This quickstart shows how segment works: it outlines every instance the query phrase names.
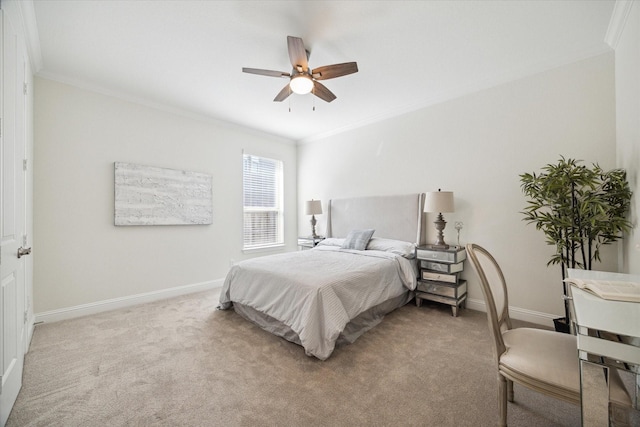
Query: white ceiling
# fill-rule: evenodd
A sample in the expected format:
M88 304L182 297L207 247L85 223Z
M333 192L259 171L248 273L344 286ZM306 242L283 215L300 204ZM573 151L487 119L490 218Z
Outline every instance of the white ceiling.
M255 1L32 0L42 61L38 75L161 107L234 123L297 141L310 140L397 115L468 93L611 50L604 41L614 6L614 1ZM286 35L302 37L310 53L310 67L353 61L358 63L359 73L323 82L338 98L329 104L311 95L293 95L280 104L272 101L287 80L241 73L242 66L290 72ZM39 43L31 41L37 53Z

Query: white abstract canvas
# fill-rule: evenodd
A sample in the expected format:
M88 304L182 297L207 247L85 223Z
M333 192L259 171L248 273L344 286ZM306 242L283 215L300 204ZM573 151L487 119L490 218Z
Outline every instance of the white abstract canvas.
M115 225L176 225L199 224L212 224L213 219L212 196L212 176L207 174L140 165L128 163L115 162Z

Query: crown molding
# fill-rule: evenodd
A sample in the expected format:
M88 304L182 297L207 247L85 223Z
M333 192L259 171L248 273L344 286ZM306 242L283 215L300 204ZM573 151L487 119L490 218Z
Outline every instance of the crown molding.
M268 138L280 143L295 145L295 141L293 139L267 132L241 124L178 107L168 104L155 101L151 101L145 98L134 96L124 92L110 89L84 81L79 80L44 71L41 71L34 75L41 79L52 81L76 88L82 90L98 94L134 104L179 116L193 120L208 123L251 134L264 138Z
M23 0L19 2L22 18L22 23L24 30L26 44L32 67L32 72L35 73L41 70L43 66L43 60L41 50L40 40L37 25L33 0Z
M525 67L507 71L500 75L463 85L446 92L439 93L420 103L402 106L388 111L384 113L366 118L360 121L322 133L313 135L297 140L297 144L301 145L320 140L343 133L410 113L452 100L528 77L602 55L612 53L612 48L603 45L574 55L554 58Z
M20 38L24 40L32 70L34 74L43 68L43 63L40 45L40 41L38 33L33 0L2 0L1 4L2 8L11 18L15 26Z
M604 41L612 48L615 50L625 26L628 17L635 0L616 0Z

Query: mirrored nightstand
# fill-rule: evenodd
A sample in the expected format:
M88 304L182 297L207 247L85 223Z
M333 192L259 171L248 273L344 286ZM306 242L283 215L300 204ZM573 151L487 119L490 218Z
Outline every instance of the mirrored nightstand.
M416 292L416 305L420 306L423 299L451 305L452 311L452 316L457 317L459 307L464 307L467 296L467 282L460 277L464 267L463 263L466 258L466 252L463 247L453 245L446 249L438 248L431 245L417 247L416 256L419 262L419 274Z
M298 244L299 250L305 250L310 249L314 247L321 241L325 239L326 238L322 236L318 236L314 238L310 236L301 236L303 237L298 237Z

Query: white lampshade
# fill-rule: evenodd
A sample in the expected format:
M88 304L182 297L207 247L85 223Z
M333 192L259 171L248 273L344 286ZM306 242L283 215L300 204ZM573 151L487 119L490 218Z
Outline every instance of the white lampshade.
M322 214L322 208L321 201L319 200L311 200L306 202L305 207L305 214L308 215L315 215Z
M440 191L435 192L427 192L426 195L424 209L425 212L440 213L454 212L454 203L453 192L447 191Z
M312 89L314 84L311 78L306 74L300 74L300 75L293 77L290 82L290 87L293 92L297 94L308 94Z

